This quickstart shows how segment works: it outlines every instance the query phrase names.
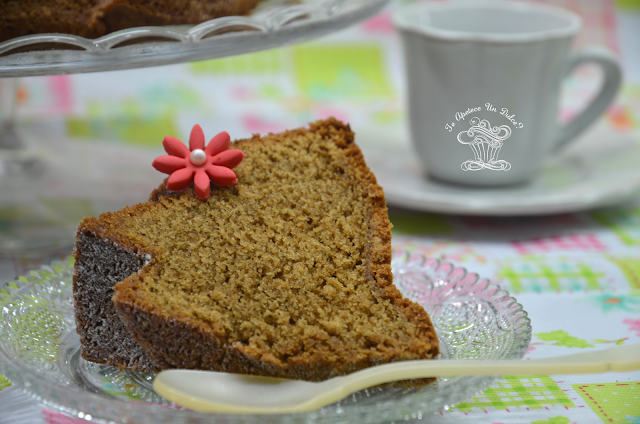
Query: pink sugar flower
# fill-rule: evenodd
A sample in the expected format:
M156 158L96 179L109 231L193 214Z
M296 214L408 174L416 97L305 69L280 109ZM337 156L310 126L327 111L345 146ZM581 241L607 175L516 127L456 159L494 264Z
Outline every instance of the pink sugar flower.
M243 152L237 149L229 149L230 143L230 135L226 132L221 132L211 139L206 148L204 133L200 126L196 124L191 131L188 148L178 139L168 136L164 138L163 145L168 155L158 157L153 161L152 166L159 171L170 175L166 185L167 189L173 191L181 191L187 188L193 183L196 196L200 199L205 201L210 195L210 182L220 186L230 186L238 183L236 175L231 169L237 166L244 158Z

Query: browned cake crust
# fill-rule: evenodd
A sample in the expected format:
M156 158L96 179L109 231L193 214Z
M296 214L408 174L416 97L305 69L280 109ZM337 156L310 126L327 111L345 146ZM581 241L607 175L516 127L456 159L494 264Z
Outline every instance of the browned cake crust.
M90 0L0 0L0 41L26 35L45 33L61 33L77 35L87 38L96 38L118 30L140 26L152 26L186 24L197 24L217 17L246 14L257 5L260 0Z
M147 356L118 317L112 299L114 293L113 286L144 267L145 256L136 253L113 242L113 238L99 238L87 229L81 229L78 233L74 251L75 261L75 271L73 279L74 293L74 309L77 331L80 336L83 357L89 361L138 370L146 372L155 372L160 370Z
M153 192L150 201L96 218L85 218L79 226L74 284L78 330L81 336L83 357L93 361L151 371L147 358L131 346L131 335L158 368L192 368L317 381L385 362L437 357L439 343L427 313L418 305L404 298L391 282L391 229L383 192L365 163L348 126L332 118L301 129L238 141L233 147L245 151L245 160L235 169L239 182L234 187L213 187L210 199L199 201L190 189L168 196L163 187ZM216 227L211 236L202 236L197 229ZM108 301L112 285L119 277L123 280L115 285L112 303ZM91 288L91 281L101 279L101 288ZM136 357L132 360L121 353L127 350ZM125 255L125 260L113 259L114 253ZM120 323L112 315L114 304Z

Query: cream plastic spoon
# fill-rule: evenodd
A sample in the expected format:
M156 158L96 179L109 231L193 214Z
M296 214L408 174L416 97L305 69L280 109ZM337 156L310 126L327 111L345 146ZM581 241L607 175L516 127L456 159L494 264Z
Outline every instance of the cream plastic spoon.
M399 362L372 367L347 375L316 383L303 381L194 370L167 370L159 373L153 383L154 390L166 399L196 411L216 413L268 414L302 412L309 412L340 400L362 389L394 381L419 378L467 375L492 375L581 374L614 371L621 372L640 369L640 344L609 348L605 350L555 357L527 360L423 360Z

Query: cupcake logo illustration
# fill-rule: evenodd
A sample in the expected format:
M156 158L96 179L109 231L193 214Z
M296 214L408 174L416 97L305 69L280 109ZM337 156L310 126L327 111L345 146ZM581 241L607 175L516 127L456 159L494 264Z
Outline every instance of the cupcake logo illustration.
M511 136L511 130L509 126L505 125L491 127L489 120L474 117L469 120L471 125L469 129L458 134L457 139L460 143L469 145L475 156L473 160L468 160L461 164L461 168L465 171L477 171L483 169L498 171L508 171L511 167L510 163L504 160L499 160L498 156L504 141Z

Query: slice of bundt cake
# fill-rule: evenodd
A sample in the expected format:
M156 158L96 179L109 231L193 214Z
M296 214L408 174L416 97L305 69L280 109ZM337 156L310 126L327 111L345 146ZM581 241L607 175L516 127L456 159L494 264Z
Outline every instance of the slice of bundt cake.
M305 128L237 141L232 147L244 152L244 160L234 168L238 184L224 187L212 185L210 196L201 201L192 188L173 193L162 187L154 192L150 201L94 218L85 218L79 226L75 251L74 301L78 332L82 343L82 356L87 360L147 371L169 368L192 368L317 381L385 362L430 358L438 355L438 342L430 319L421 306L404 298L392 283L390 228L383 192L367 167L349 126L330 118Z

